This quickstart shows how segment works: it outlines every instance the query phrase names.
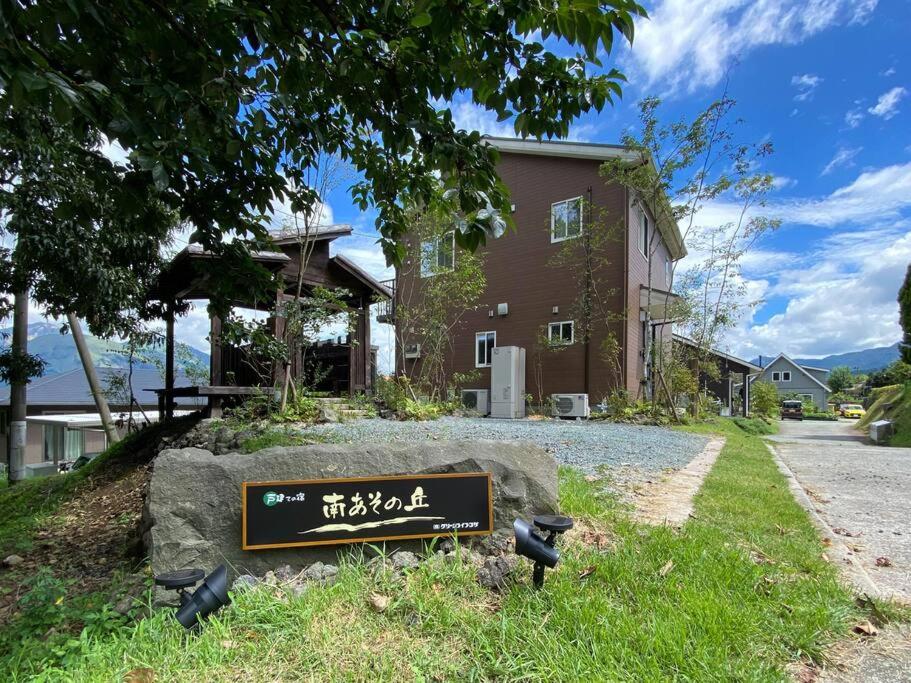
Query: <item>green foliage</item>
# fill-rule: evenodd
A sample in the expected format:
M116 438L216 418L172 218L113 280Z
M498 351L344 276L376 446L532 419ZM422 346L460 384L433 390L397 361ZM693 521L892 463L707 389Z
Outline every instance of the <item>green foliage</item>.
M79 578L58 579L46 568L41 568L24 582L16 616L4 628L4 638L0 640L0 676L5 680L13 680L26 671L34 673L45 667L66 667L78 664L87 642L127 633L134 620L136 609L125 615L116 612L108 600L110 595L100 592L85 594L72 590Z
M771 382L757 380L753 382L750 388L750 406L753 412L757 415L767 417L777 416L779 413L780 401L777 387Z
M834 393L841 392L851 387L855 383L855 379L849 367L844 365L833 367L828 374L827 383Z
M314 422L320 417L320 404L318 400L307 395L300 391L295 399L293 398L287 402L285 409L272 415L271 419L276 422Z
M456 239L471 250L509 219L508 194L495 173L496 154L477 133L458 129L446 104L460 92L501 120L512 119L516 135L537 137L566 136L574 119L610 104L621 94L622 73L601 66L613 50L615 36L633 40L633 17L646 14L635 2L532 4L510 0L491 5L430 0L404 3L273 1L262 5L210 2L171 5L128 0L113 9L94 0L49 0L10 4L0 29L0 116L35 111L58 127L119 143L130 155L116 166L99 153L90 161L100 169L90 175L114 194L123 193L137 199L156 197L194 227L193 241L220 252L236 252L223 235L264 238L271 202L288 202L294 211L310 211L319 199L308 181L307 170L320 153L339 154L365 178L351 189L358 208L375 207L385 253L394 262L403 256L395 240L407 231L403 194L424 206L441 200L466 220ZM1 148L31 146L31 132L18 130ZM221 276L221 283L249 288L253 283L232 273ZM51 212L76 209L63 197L49 205ZM55 248L78 263L69 240ZM116 240L126 233L113 219L110 231ZM438 178L449 192L442 199ZM150 243L161 238L151 229Z
M47 364L41 357L27 353L23 353L10 347L0 351L0 382L9 385L19 382L29 383L33 379L43 375Z
M897 360L884 369L870 373L868 377L867 383L869 387L874 388L900 384L905 382L911 380L911 365L901 360Z
M442 404L435 402L416 400L410 398L406 398L401 413L403 419L423 421L436 419L444 413L445 409Z
M269 428L264 431L244 440L240 445L241 451L245 453L252 453L267 448L278 446L299 446L313 441L306 437L299 432L288 429Z
M736 417L730 418L733 423L745 433L751 435L768 435L777 433L777 424L766 419L760 418L753 418Z
M900 347L902 361L907 364L911 364L911 265L909 265L903 282L898 294L899 312L900 316L899 320L903 331L903 338Z

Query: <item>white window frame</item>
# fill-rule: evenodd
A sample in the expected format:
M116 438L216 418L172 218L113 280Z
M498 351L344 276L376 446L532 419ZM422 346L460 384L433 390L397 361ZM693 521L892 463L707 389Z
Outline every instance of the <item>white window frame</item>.
M496 330L477 332L475 335L474 351L475 357L475 367L478 368L490 367L492 358L492 349L496 347ZM485 343L489 340L490 335L493 335L492 345L487 347L487 354L489 358L488 362L483 363L479 357L478 352L478 343L483 336Z
M797 396L802 400L806 400L814 403L815 405L815 398L813 394L807 393L798 393Z
M567 320L565 321L556 321L548 323L548 342L552 345L570 345L574 343L574 320ZM570 340L566 341L563 337L562 332L562 326L567 324L570 325ZM553 332L556 327L558 334L556 340L554 337Z
M552 203L551 206L551 226L550 231L551 243L556 243L576 238L582 235L584 225L582 196L571 198ZM569 226L567 222L567 231L566 235L559 237L555 235L555 208L564 204L568 205L571 202L579 202L579 228L577 234L569 234Z
M665 258L665 269L666 287L670 288L672 281L673 277L672 262L670 258Z
M439 237L432 240L425 241L421 243L420 261L420 272L421 278L427 278L432 277L441 273L453 271L455 266L455 230L446 233ZM450 239L451 247L452 261L451 265L447 268L440 266L439 262L441 250L440 248L446 238ZM434 261L430 265L428 261Z
M646 261L650 261L649 253L651 224L654 223L648 213L642 205L638 204L639 221L637 237L638 245L639 249ZM643 218L645 222L643 225Z
M773 371L772 374L772 381L775 382L780 382L781 380L781 372L777 371Z
M791 380L791 372L789 371L782 371L781 376L781 381L784 382L790 382Z

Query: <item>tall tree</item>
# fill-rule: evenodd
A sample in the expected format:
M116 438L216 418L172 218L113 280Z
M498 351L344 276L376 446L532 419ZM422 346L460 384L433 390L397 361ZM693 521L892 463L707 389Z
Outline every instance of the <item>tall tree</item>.
M902 359L905 363L911 363L911 265L908 266L905 278L898 294L900 321L903 332L903 336L900 348Z
M244 3L197 0L173 4L140 0L1 0L0 5L0 107L8 134L4 146L26 156L34 143L29 131L9 124L22 112L36 112L80 139L87 132L119 145L129 153L122 172L112 173L116 163L99 155L92 175L141 207L153 196L194 227L193 240L212 250L224 250L225 235L264 241L267 212L276 199L288 198L295 212L315 204L319 197L304 176L319 154L339 155L364 177L351 191L360 208L375 207L384 250L391 262L401 260L405 248L395 240L406 231L405 195L424 205L439 195L440 177L451 208L465 218L456 240L472 250L510 219L507 192L495 173L496 153L474 132L458 130L446 105L459 93L503 120L511 118L520 136L566 136L572 121L585 112L600 109L621 94L622 73L602 67L602 56L611 54L616 33L632 42L635 16L646 14L634 0L591 2L506 0L492 4L451 0L303 2L283 0ZM544 46L545 38L564 43L559 51Z
M854 376L848 366L843 365L832 368L828 375L827 382L832 391L837 393L849 388L854 384Z

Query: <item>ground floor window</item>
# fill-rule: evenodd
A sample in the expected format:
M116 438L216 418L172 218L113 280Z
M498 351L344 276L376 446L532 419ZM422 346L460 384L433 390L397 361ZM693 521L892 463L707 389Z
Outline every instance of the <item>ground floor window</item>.
M475 346L476 354L476 367L488 367L491 365L492 349L496 347L496 331L476 332L476 342Z
M548 333L548 339L551 344L558 345L572 344L574 341L574 321L562 321L560 322L553 322L549 324Z
M57 460L74 460L84 454L84 433L80 430L69 430L61 425L44 425L43 430L44 434L43 443L43 459L47 462L53 462L56 454Z

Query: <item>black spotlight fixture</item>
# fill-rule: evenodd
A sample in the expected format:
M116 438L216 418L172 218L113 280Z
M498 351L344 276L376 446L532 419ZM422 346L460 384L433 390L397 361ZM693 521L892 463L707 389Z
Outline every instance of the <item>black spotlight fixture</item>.
M555 546L558 535L567 531L573 527L573 521L569 517L557 515L539 515L534 517L534 525L547 534L546 538L542 538L531 525L521 519L514 520L515 548L516 553L534 561L533 580L534 587L538 588L543 586L545 567L554 568L559 560L560 555L559 551Z
M179 598L179 605L175 618L187 629L191 629L220 608L230 604L227 586L227 570L225 565L221 565L203 579L204 571L200 569L186 569L155 576L155 583L167 589L177 591ZM187 591L200 581L204 581L198 589L191 593Z

